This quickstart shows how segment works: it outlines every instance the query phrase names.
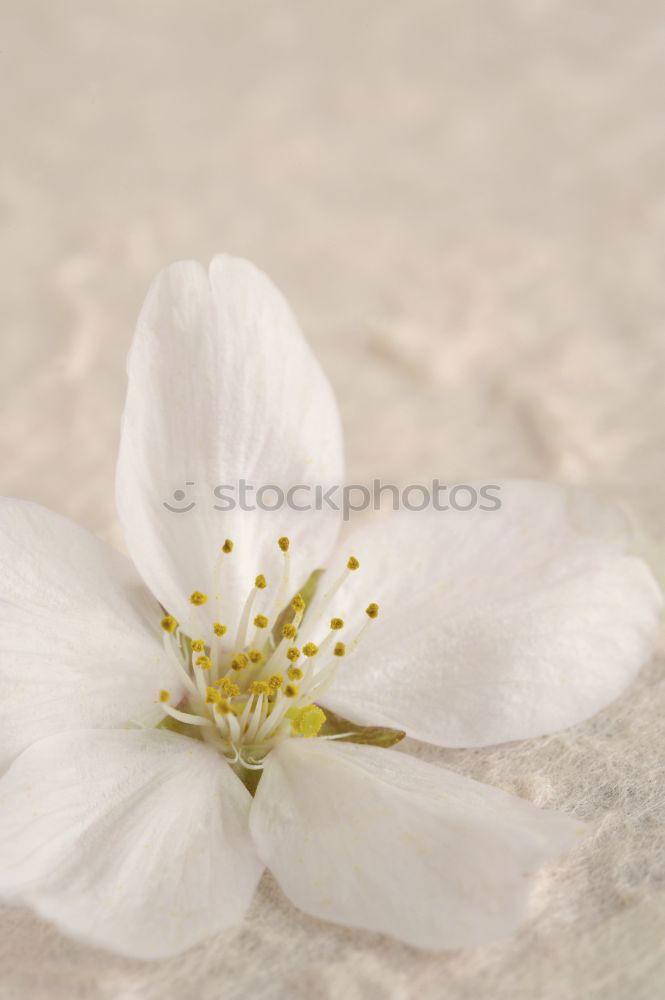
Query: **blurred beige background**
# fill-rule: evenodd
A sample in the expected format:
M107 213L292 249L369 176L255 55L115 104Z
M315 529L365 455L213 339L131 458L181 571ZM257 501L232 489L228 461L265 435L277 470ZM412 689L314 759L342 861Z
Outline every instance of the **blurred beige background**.
M138 309L152 273L170 260L224 250L251 257L283 287L336 388L348 436L349 478L444 479L522 475L592 483L627 505L645 528L645 548L659 572L665 562L664 392L665 364L665 9L662 4L549 0L396 0L271 2L256 0L119 0L106 4L80 0L5 0L0 6L0 260L1 354L0 490L40 501L119 543L113 508L113 473L124 387L124 360ZM109 1000L315 997L526 1000L654 998L665 988L665 679L656 663L629 694L602 716L561 736L493 750L451 753L413 747L425 756L531 798L596 820L596 838L572 863L540 885L533 922L507 943L463 954L425 955L369 934L341 930L296 913L266 877L247 924L176 961L149 965L116 959L73 944L23 910L0 913L1 997L77 997Z

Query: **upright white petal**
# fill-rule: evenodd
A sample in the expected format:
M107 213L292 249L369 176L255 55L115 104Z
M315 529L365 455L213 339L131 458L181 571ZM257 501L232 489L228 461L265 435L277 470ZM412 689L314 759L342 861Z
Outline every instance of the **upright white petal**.
M535 808L524 800L398 752L351 744L290 740L271 753L251 811L250 828L259 853L287 895L301 909L320 918L388 934L421 948L455 948L485 943L509 933L526 916L530 874L568 849L585 828L570 816Z
M87 942L136 958L150 959L170 956L243 919L262 870L248 835L247 818L252 798L222 758L204 744L172 733L153 731L82 731L45 739L21 754L0 782L0 893L5 899L25 902L65 931Z
M175 696L179 686L163 650L159 623L162 612L126 558L68 520L35 504L4 498L0 500L0 754L0 771L16 754L36 740L67 729L118 726L135 719L140 721L154 709L160 688L168 688Z
M220 510L233 495L213 492L217 486L233 486L242 478L256 490L266 484L286 489L300 484L338 482L343 472L339 416L330 386L304 340L286 302L268 278L246 261L223 256L214 259L208 273L195 261L172 264L156 277L142 309L128 366L129 381L117 475L117 501L128 547L146 582L167 609L186 624L191 610L186 599L195 589L208 594L213 586L213 568L220 546L228 536L236 543L233 555L225 561L221 585L221 609L211 601L200 613L205 617L234 623L257 572L262 572L274 586L283 569L276 539L283 535L291 537L292 587L297 588L307 573L325 560L337 534L336 516L283 509L274 511ZM299 506L309 502L303 491L293 497ZM255 492L247 494L246 506L257 503ZM186 498L179 503L172 495L182 488ZM272 506L275 496L266 492L262 502ZM166 503L183 511L168 511Z
M583 491L536 483L502 483L500 510L411 514L376 523L351 537L329 571L333 580L349 551L362 563L338 595L333 611L348 621L347 635L352 636L368 600L378 601L382 610L355 654L346 658L325 703L350 719L398 726L417 738L446 746L475 746L537 736L573 725L593 715L625 690L651 653L659 628L662 595L645 563L629 553L629 539L624 518Z

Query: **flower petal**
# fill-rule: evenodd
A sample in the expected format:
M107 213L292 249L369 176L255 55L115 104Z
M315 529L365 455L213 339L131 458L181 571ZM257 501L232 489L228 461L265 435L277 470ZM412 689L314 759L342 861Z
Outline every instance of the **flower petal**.
M67 729L118 726L153 710L160 689L180 690L163 651L159 626L161 611L126 558L68 520L35 504L3 498L0 506L0 769L33 741Z
M234 625L256 574L261 572L275 585L283 569L276 541L282 535L290 536L294 589L327 557L338 530L338 516L312 511L239 509L237 492L212 491L244 480L254 490L271 484L284 490L299 484L339 482L342 472L341 430L336 405L330 386L305 342L283 297L267 278L246 261L217 256L208 273L196 262L180 262L158 274L143 305L129 362L129 382L117 476L117 502L129 550L145 580L165 607L187 626L191 609L186 600L193 591L211 592L215 559L226 536L235 541L234 555L225 562L221 586L223 601L219 612L211 601L201 614ZM257 505L257 492L247 492L244 506ZM260 495L265 507L275 503L270 490ZM308 501L302 492L293 497L300 506ZM184 491L182 502L173 498L176 489ZM222 509L233 500L234 510Z
M413 737L446 746L477 746L536 736L574 725L601 710L628 686L650 654L657 635L663 596L644 562L629 554L629 540L624 519L583 491L537 483L503 483L501 509L402 516L375 524L353 536L331 570L333 580L349 550L360 559L361 567L345 584L334 611L350 622L349 635L357 625L357 613L372 599L381 604L381 614L355 654L346 658L326 702L334 710L354 721L402 727Z
M166 731L145 731L81 731L41 740L18 757L0 783L3 810L0 819L0 892L6 899L26 902L65 931L81 939L131 957L149 959L177 954L200 940L243 919L262 870L248 835L247 818L252 798L222 758L205 744Z
M343 924L383 932L419 947L454 948L485 943L508 933L525 917L529 888L528 875L569 848L585 827L568 815L538 809L519 798L398 752L373 747L318 741L288 740L270 755L250 814L250 828L259 853L289 898L307 913Z

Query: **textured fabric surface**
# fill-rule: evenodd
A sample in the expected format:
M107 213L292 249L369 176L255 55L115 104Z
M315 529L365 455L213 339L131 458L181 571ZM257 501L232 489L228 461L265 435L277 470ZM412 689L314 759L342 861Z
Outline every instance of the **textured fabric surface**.
M349 479L446 480L521 475L590 484L626 505L644 527L644 550L662 580L665 563L664 447L665 285L663 281L665 20L656 0L576 4L564 0L303 2L222 0L86 3L81 0L5 0L0 57L1 386L0 490L46 504L119 544L112 491L127 347L147 283L164 263L187 256L206 261L220 249L251 257L283 288L339 395L348 443ZM337 928L296 912L266 875L245 924L174 960L149 964L118 959L70 941L24 909L4 909L0 916L0 997L106 1000L225 1000L321 997L474 1000L651 1000L665 989L664 713L665 671L657 658L625 696L594 719L560 735L490 749L446 751L411 743L412 752L545 806L565 809L592 823L592 834L570 861L539 879L532 920L513 938L488 948L449 954L422 953L374 935Z

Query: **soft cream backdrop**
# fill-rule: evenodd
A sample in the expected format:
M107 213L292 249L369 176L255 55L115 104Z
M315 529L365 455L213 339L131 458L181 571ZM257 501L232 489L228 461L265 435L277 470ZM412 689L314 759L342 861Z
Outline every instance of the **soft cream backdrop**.
M593 483L627 504L645 525L645 546L659 572L665 561L664 455L665 13L661 4L548 0L396 0L271 2L255 0L119 0L105 4L79 0L4 0L0 14L0 116L1 491L42 501L119 543L113 508L113 470L124 385L124 359L145 287L156 268L174 259L226 250L254 258L283 286L334 383L347 429L350 478L489 477L517 474ZM422 755L531 798L597 820L596 838L554 876L541 880L533 921L504 945L462 954L424 955L372 935L341 930L296 913L267 877L245 926L171 963L131 963L79 947L23 911L2 911L0 923L1 998L113 1000L227 1000L312 997L526 1000L650 1000L665 988L665 678L657 663L616 706L588 724L556 737L494 750L450 753L415 747Z

